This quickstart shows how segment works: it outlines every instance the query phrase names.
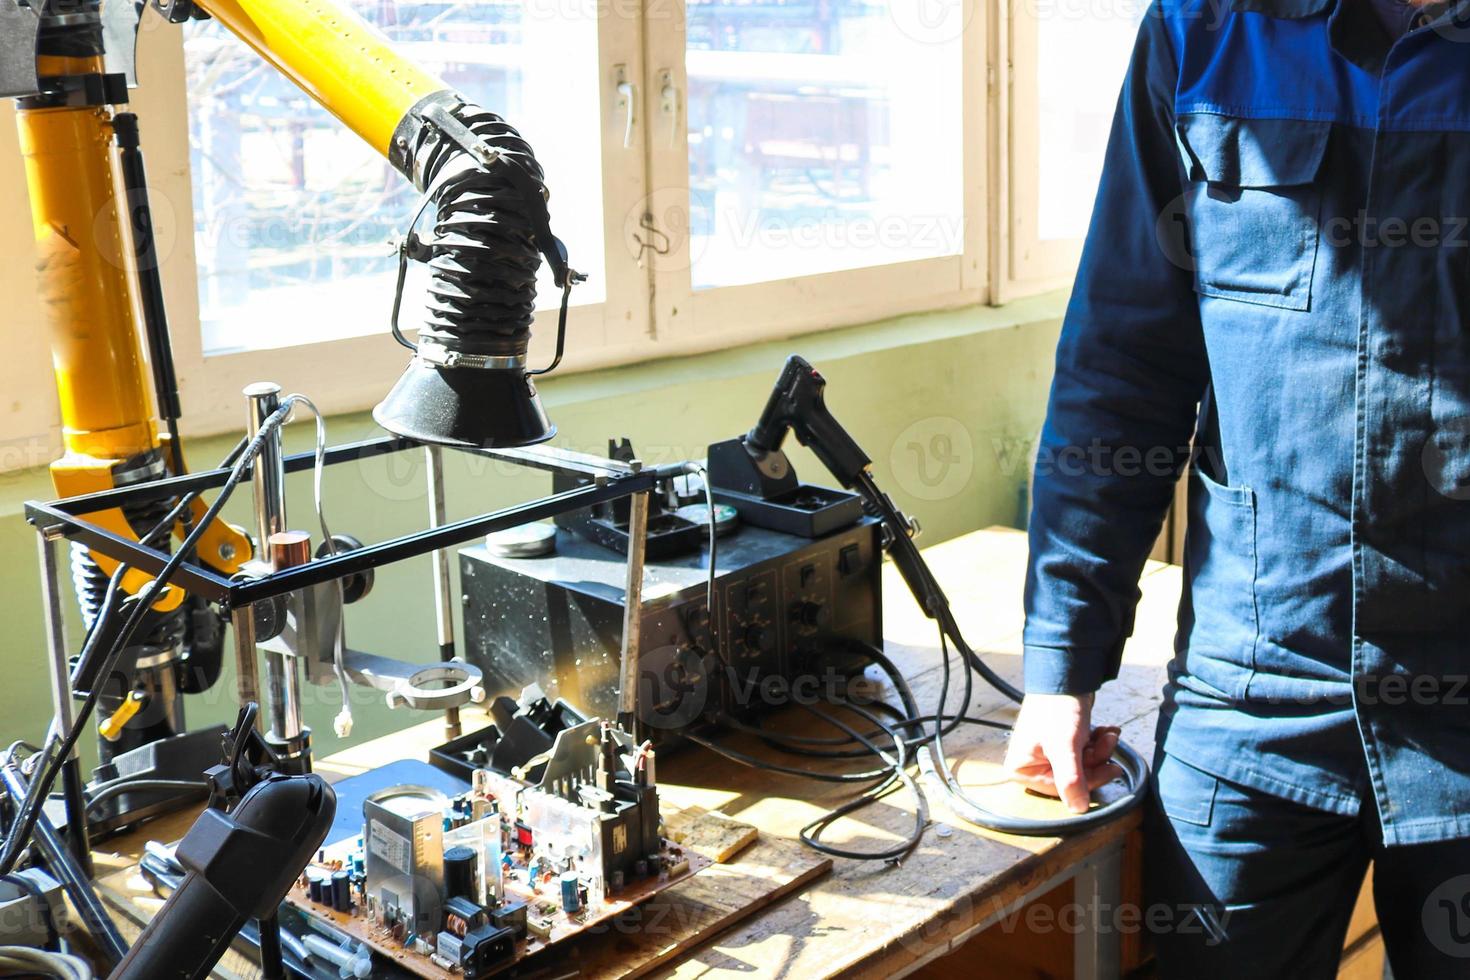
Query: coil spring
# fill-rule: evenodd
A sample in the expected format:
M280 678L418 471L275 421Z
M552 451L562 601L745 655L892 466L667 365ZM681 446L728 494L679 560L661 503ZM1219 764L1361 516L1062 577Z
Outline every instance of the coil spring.
M500 356L524 355L528 347L536 297L536 276L541 260L534 239L528 204L500 168L485 169L451 140L439 138L429 126L421 128L413 154L421 163L423 179L436 209L425 326L419 336L436 339L466 353ZM501 116L473 105L462 105L454 114L486 143L514 161L540 185L544 175L528 143Z

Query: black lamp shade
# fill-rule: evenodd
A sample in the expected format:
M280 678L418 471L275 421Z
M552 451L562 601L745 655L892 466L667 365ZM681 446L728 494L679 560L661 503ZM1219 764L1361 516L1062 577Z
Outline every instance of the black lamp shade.
M373 418L387 431L421 442L468 448L503 448L537 444L552 437L556 430L547 418L531 379L520 369L492 369L472 367L439 367L415 357L388 395L373 409Z

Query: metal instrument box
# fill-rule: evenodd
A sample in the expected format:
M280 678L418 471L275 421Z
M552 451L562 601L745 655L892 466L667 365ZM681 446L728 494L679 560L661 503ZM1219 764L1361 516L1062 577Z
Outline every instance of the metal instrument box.
M862 659L837 653L839 638L881 644L881 555L878 522L865 518L815 540L746 524L718 540L713 611L707 600L707 544L698 551L646 564L643 592L638 702L641 717L653 735L703 721L718 711L749 718L792 692L820 694L820 685L843 682L838 675ZM527 558L497 557L480 545L459 552L465 630L462 656L483 671L487 695L514 694L533 683L597 716L616 717L626 566L622 554L558 529L554 554Z

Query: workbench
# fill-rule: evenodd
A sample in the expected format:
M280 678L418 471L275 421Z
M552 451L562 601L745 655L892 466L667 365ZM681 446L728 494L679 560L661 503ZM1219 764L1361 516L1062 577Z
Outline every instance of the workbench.
M1139 959L1139 932L1112 926L1118 904L1139 902L1138 810L1098 829L1064 838L1023 838L982 832L956 817L931 793L931 825L918 849L898 866L838 859L828 872L696 946L662 951L654 974L667 976L762 977L1024 975L1108 978ZM970 644L998 672L1019 685L1026 537L1016 530L993 528L971 533L924 550ZM692 746L659 756L661 800L680 810L716 810L758 827L763 837L796 838L798 829L850 794L849 787L754 771ZM1181 580L1179 567L1150 561L1141 580L1142 600L1119 678L1100 693L1093 720L1122 727L1125 739L1149 758L1164 667L1170 657ZM908 677L922 710L933 710L941 678L938 636L891 566L885 568L883 616L887 652ZM960 780L982 803L997 811L1041 816L1061 814L1061 804L1026 793L1006 781L998 765L1004 752L1003 733L967 724L944 741ZM316 768L329 778L352 774L401 758L422 757L444 737L442 721L436 719L324 758ZM901 790L830 828L829 841L860 848L901 840L913 823L913 800ZM104 846L127 856L140 852L144 839L176 839L193 817L181 811ZM970 714L1009 722L1016 712L1003 696L977 684ZM466 731L486 721L478 711L464 711ZM1025 914L1039 904L1045 915ZM1096 921L1086 909L1103 910Z

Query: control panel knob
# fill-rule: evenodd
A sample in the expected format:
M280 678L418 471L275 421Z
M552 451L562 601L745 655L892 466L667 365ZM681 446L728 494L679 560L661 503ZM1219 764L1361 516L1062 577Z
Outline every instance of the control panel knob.
M792 608L792 620L801 626L815 629L826 626L830 616L829 610L823 603L810 600L804 600L796 603Z
M758 624L751 624L744 631L743 638L746 646L752 649L766 649L771 643L771 632L766 626Z

